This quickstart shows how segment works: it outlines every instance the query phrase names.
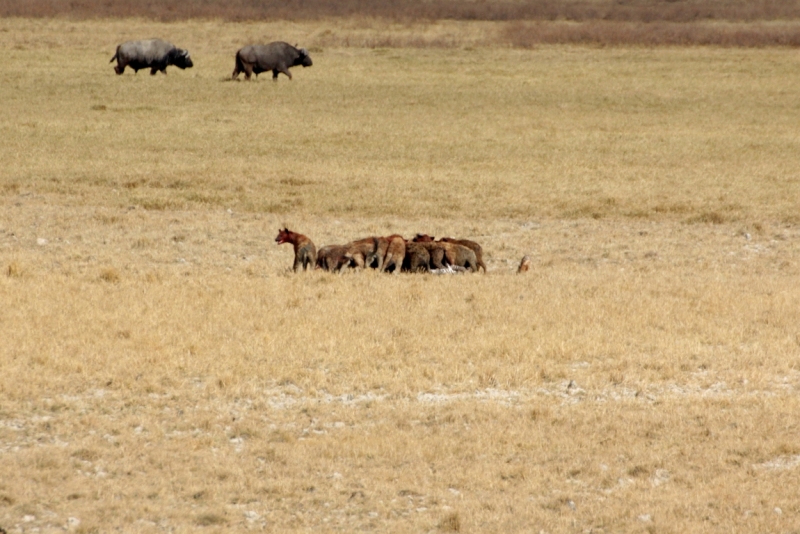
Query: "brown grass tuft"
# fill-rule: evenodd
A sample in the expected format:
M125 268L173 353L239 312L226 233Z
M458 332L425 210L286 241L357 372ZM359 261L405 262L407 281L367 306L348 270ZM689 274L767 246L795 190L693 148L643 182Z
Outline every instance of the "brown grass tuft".
M530 269L531 263L531 261L530 256L526 255L524 256L523 256L518 267L517 272L518 273L522 273L526 272Z
M716 224L722 224L727 221L724 216L717 212L703 212L688 219L687 222L693 224L697 223Z
M11 278L21 278L24 274L24 270L22 266L19 262L15 261L11 261L7 266L5 270L6 275Z
M227 524L228 520L223 516L218 514L210 513L206 513L198 516L195 522L198 526L208 527L211 526L219 526Z
M98 278L104 282L113 283L119 283L121 279L120 272L115 268L105 268L101 270Z
M438 525L439 530L446 532L461 532L461 521L458 512L454 512L449 514L442 519Z

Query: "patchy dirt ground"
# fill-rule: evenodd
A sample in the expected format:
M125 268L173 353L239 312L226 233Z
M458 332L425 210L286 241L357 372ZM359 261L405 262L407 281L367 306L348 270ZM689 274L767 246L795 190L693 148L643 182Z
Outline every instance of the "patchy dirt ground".
M689 224L684 221L557 219L488 222L297 219L229 211L159 211L54 205L41 195L6 196L0 220L1 292L6 306L0 317L4 371L0 409L0 525L10 532L101 531L185 532L206 529L460 531L618 531L716 529L785 530L797 522L797 428L800 340L796 304L800 230L771 224ZM291 273L292 249L272 242L283 223L310 235L319 245L389 232L461 235L483 243L489 274L455 276ZM514 274L523 253L534 259L531 272Z

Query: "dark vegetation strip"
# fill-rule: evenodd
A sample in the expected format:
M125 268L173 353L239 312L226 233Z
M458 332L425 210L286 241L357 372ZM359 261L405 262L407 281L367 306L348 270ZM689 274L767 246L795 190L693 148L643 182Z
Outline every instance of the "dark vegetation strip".
M717 21L746 22L800 19L800 0L499 0L185 0L175 1L151 0L0 0L0 16L43 17L66 16L78 18L140 17L169 21L197 18L215 18L234 21L251 20L313 20L330 17L375 17L402 20L418 20L551 21L562 20L580 22L600 20L623 22L669 22L682 23L702 21Z
M528 47L548 43L672 45L767 46L800 46L800 0L439 0L91 0L0 0L0 17L66 18L83 19L139 17L167 22L190 19L216 19L228 21L311 21L329 18L372 18L403 22L444 20L508 22L508 28L498 36L499 43L517 47Z
M602 21L592 21L578 24L557 24L521 22L509 23L499 38L505 44L518 48L531 48L541 44L583 44L609 46L632 44L650 46L686 46L690 45L736 47L800 47L800 23L767 25L762 23L728 25L708 23L685 24L660 22L650 23L618 23Z

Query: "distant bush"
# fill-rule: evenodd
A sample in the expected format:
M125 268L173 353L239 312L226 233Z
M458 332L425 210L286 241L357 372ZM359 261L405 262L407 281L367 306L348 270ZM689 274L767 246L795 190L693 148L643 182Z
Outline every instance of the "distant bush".
M526 22L511 22L499 38L511 47L530 48L540 44L585 44L607 46L630 44L636 44L649 46L668 45L708 45L732 47L800 46L800 25L767 25L759 23L747 24L689 23L647 22L626 23L601 21L592 21L581 24Z

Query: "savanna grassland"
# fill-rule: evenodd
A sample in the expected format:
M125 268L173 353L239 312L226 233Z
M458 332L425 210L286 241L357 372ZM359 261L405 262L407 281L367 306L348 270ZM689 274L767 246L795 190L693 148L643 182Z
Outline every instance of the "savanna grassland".
M0 18L0 508L0 528L10 532L378 531L398 532L798 532L800 521L800 54L790 47L507 46L505 21L327 19L264 23L218 20L80 19ZM373 235L425 233L470 238L482 243L489 273L458 275L290 273L293 251L272 241L284 223L322 245ZM235 51L244 44L281 39L307 47L315 64L273 82L267 72L254 82L229 81ZM109 58L122 40L161 36L190 51L196 67L152 76L146 71L115 76ZM515 267L527 253L532 270L517 276Z

